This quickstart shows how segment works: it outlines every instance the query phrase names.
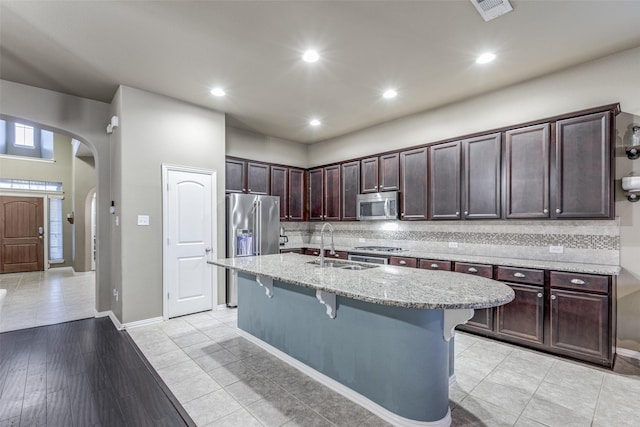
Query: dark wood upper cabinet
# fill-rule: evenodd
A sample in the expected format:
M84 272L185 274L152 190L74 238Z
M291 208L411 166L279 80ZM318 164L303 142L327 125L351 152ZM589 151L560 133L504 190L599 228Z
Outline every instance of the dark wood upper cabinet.
M288 168L288 197L289 201L288 206L288 220L303 221L305 218L305 205L304 201L305 189L305 170L294 168Z
M373 157L361 160L361 193L369 193L387 191L398 191L400 187L399 159L400 153L392 153L377 157Z
M356 220L356 198L359 193L360 187L360 161L354 161L352 162L344 163L341 165L342 173L342 189L341 193L342 215L342 220Z
M463 181L464 219L488 219L501 218L501 133L496 133L468 139L462 141L464 157Z
M401 194L401 219L410 220L423 219L427 219L427 203L428 199L427 176L427 159L428 149L425 147L400 153Z
M554 202L552 209L552 215L557 218L608 218L612 216L612 186L614 181L611 173L612 169L611 118L611 113L607 111L568 119L556 121L555 162L555 175L553 180Z
M504 175L505 218L549 218L549 179L550 157L550 126L547 122L539 125L530 126L505 132L505 164Z
M361 160L361 193L372 193L378 191L378 183L379 157L373 157Z
M246 172L246 162L242 160L230 159L226 159L225 166L225 187L227 193L239 193L246 192Z
M325 210L323 219L326 220L339 221L341 213L341 199L340 195L341 189L341 170L340 165L336 165L332 166L324 167L324 206Z
M288 219L288 207L289 203L288 184L288 168L279 166L271 166L270 193L273 196L280 196L280 220L283 221Z
M380 156L379 161L379 180L378 191L396 191L400 190L400 182L399 163L400 153L393 153Z
M247 193L254 194L268 195L270 188L269 181L270 175L269 177L270 166L267 164L251 162L247 162Z
M324 168L317 168L309 171L309 220L322 220L324 217Z
M461 142L444 143L429 147L429 179L430 219L460 219L461 189Z

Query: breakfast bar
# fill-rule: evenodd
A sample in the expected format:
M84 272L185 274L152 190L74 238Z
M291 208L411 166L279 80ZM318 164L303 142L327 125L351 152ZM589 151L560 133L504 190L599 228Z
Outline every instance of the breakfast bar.
M453 329L472 317L474 309L494 307L510 302L514 297L512 289L498 281L457 273L328 260L321 267L315 257L290 253L216 260L209 263L229 269L238 276L238 327L248 338L395 425L418 426L449 426L451 421L448 403L448 392L453 366Z

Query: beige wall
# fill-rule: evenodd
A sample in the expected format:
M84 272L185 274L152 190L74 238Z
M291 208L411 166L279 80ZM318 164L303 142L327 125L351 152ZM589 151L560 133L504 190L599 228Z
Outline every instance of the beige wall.
M304 168L308 167L308 160L307 155L308 147L304 144L266 136L245 130L235 128L228 126L226 140L226 155L270 163L280 164L284 163L289 166L296 166Z
M338 161L455 137L602 105L620 102L623 111L640 115L640 82L638 71L640 67L640 51L639 47L540 78L447 106L392 121L341 137L310 145L308 155L311 167Z
M120 126L117 132L120 138L119 151L113 158L112 171L120 176L119 188L115 192L116 208L119 221L116 231L121 240L120 262L122 267L121 278L122 322L127 323L162 316L163 312L162 273L162 182L161 167L163 163L216 171L217 187L217 252L213 256L224 256L224 212L225 118L223 114L165 97L128 87L122 86L119 91ZM223 304L225 284L223 273L217 269L218 275L218 300ZM137 226L136 219L139 214L150 215L150 226Z
M73 211L72 150L71 138L64 135L54 134L54 162L48 162L29 160L17 158L0 157L0 178L24 179L42 181L62 182L64 194L63 207L63 216ZM63 250L64 264L52 264L51 267L73 266L73 226L65 220L63 224Z
M110 255L109 222L104 220L107 216L109 199L109 147L105 129L108 119L109 105L104 103L15 83L0 79L0 114L9 119L27 120L44 128L86 143L96 159L96 172L98 179L98 266L96 277L96 311L103 312L111 309L109 296L110 282Z
M92 235L91 226L91 205L92 197L95 192L95 169L93 157L73 157L73 208L74 214L73 235L73 266L75 271L80 272L91 271L91 265L92 255L91 248L91 239Z
M620 222L620 234L621 256L620 263L622 270L618 278L618 343L620 347L640 352L640 210L640 202L630 203L625 197L621 185L621 179L634 171L636 175L640 175L640 160L629 160L624 153L624 143L630 141L632 125L640 126L640 115L633 115L624 113L619 115L616 122L617 130L616 153L616 200L615 209Z

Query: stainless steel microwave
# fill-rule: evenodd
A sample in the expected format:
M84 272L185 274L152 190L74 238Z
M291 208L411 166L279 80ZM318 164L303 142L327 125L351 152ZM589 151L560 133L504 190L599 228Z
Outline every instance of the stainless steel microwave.
M383 220L398 219L399 202L399 194L396 190L391 192L385 192L362 194L358 194L356 200L357 205L356 208L357 220Z

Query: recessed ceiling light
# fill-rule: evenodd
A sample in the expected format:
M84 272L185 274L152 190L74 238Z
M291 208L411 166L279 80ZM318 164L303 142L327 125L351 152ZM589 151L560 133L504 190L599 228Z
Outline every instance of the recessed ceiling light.
M302 57L302 59L306 62L312 63L318 61L319 59L319 55L317 51L313 50L308 50L306 51L305 51Z
M383 93L383 97L389 99L395 98L397 95L397 91L393 89L388 89Z
M222 97L226 95L226 92L221 88L219 87L217 87L213 89L209 92L214 96L219 97Z
M321 121L317 119L314 119L310 120L309 124L312 126L319 126L321 123Z
M484 64L488 63L492 61L496 58L495 54L491 52L487 52L482 54L476 59L476 63L480 64Z

